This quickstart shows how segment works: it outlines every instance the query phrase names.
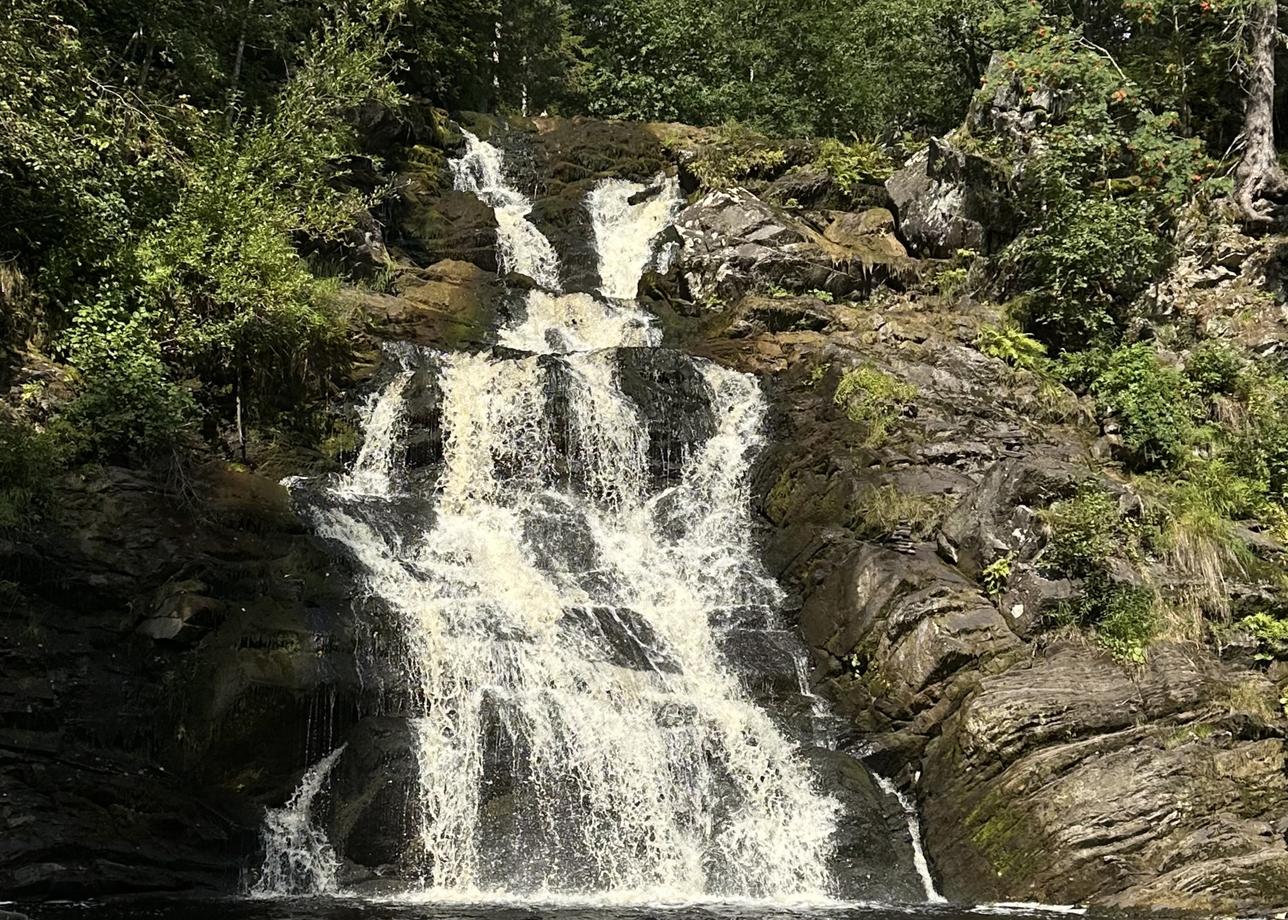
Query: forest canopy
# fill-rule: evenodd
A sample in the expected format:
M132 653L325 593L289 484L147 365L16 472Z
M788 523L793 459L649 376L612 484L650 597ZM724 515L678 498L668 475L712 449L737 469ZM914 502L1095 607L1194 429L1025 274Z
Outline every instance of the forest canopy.
M1000 263L1015 291L1025 296L1027 328L1052 347L1120 333L1127 305L1166 263L1168 229L1182 203L1212 183L1229 182L1242 119L1249 26L1266 0L334 0L304 3L297 0L8 0L0 29L0 337L12 348L34 341L71 369L71 398L45 431L63 455L85 460L164 454L195 429L250 417L269 421L310 392L320 392L343 359L348 319L333 294L344 268L315 257L383 194L379 184L337 181L349 157L365 154L359 122L371 112L406 107L677 121L802 138L835 138L904 157L925 139L957 127L996 63L1025 87L1054 86L1063 107L1020 191L1025 231ZM1019 156L1004 137L980 138L991 157ZM1124 198L1114 187L1137 182L1143 193ZM852 167L856 149L833 143ZM1138 255L1126 266L1115 247Z

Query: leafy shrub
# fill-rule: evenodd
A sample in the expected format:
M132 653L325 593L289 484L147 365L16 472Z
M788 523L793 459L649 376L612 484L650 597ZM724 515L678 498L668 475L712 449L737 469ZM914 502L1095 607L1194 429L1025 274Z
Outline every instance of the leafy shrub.
M1004 592L1010 577L1014 558L1014 553L1009 553L996 559L981 571L981 580L987 594L994 597L1000 596Z
M1243 416L1230 432L1229 443L1230 462L1238 473L1247 479L1263 483L1267 491L1282 503L1288 490L1288 378L1254 366L1247 369L1240 380L1239 387L1243 394L1244 406Z
M1186 396L1186 382L1178 371L1161 363L1154 351L1145 343L1119 349L1111 354L1090 388L1104 414L1116 417L1120 426L1121 443L1128 465L1135 469L1146 469L1173 465L1182 457L1193 430L1193 408Z
M1067 192L1046 211L1005 252L1003 262L1026 294L1020 301L1026 326L1043 341L1059 349L1078 348L1095 341L1113 338L1122 321L1126 307L1162 269L1167 247L1155 232L1153 215L1138 203L1078 192Z
M1123 541L1122 517L1115 499L1095 483L1083 485L1072 498L1055 502L1042 513L1042 518L1049 531L1049 538L1041 558L1042 569L1053 576L1078 578L1092 576L1103 572L1115 551L1121 548Z
M884 443L891 429L906 407L917 395L917 389L870 366L865 365L847 371L840 380L834 394L834 402L843 409L851 420L866 427L865 445L876 448Z
M1278 618L1264 611L1260 611L1241 619L1236 624L1237 628L1253 636L1258 645L1256 656L1259 660L1267 661L1274 660L1288 660L1288 620Z
M104 460L146 458L178 444L196 409L190 393L174 382L161 356L161 349L148 328L145 313L126 317L111 307L100 305L83 311L71 333L70 357L77 374L78 394L65 410L62 418L76 434L71 450L80 457Z
M976 340L976 347L982 352L1014 366L1030 370L1034 370L1042 366L1046 357L1046 348L1041 342L1026 333L1014 322L1004 322L1000 326L984 325L980 330Z
M0 533L26 530L43 512L48 501L52 478L61 466L62 458L54 438L26 423L0 419Z
M1227 344L1215 341L1206 341L1193 350L1185 362L1184 373L1196 394L1202 396L1210 396L1220 394L1233 395L1237 390L1245 363L1236 350Z
M1148 589L1111 582L1104 574L1089 579L1083 592L1078 598L1060 604L1049 617L1051 623L1091 630L1096 643L1110 653L1115 659L1125 663L1144 663L1147 648L1160 632L1161 622L1157 612L1157 597Z
M842 192L851 197L859 193L865 184L882 183L894 172L894 164L879 145L857 139L849 145L835 139L827 139L821 142L814 164L830 175Z
M1144 663L1146 650L1159 631L1159 619L1155 611L1155 597L1149 590L1115 584L1088 598L1086 615L1094 619L1096 641L1118 660L1135 663Z

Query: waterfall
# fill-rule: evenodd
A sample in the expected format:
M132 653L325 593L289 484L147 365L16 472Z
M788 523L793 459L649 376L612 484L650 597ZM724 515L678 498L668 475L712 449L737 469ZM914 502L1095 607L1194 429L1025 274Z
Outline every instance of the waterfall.
M406 859L418 866L419 896L433 898L593 895L640 901L683 898L824 899L832 890L828 867L839 805L819 792L793 741L748 696L722 650L727 635L750 622L764 624L783 596L759 563L750 536L748 465L761 444L765 402L754 379L708 362L674 358L709 415L705 428L661 474L650 457L650 420L623 388L624 365L660 338L634 300L636 288L680 200L672 179L646 186L609 179L589 196L602 284L599 294L561 291L555 249L527 219L532 205L506 182L502 152L470 135L464 156L453 165L458 184L496 208L502 264L537 279L523 315L497 333L509 351L439 354L409 351L365 411L366 442L353 471L335 482L312 513L318 533L344 546L400 627L416 758L415 842ZM432 486L413 484L399 469L409 379L421 368L434 371L441 405L442 463ZM418 528L404 526L409 514L424 514L426 496L434 509Z
M272 897L322 894L336 892L338 861L325 832L313 823L312 806L344 749L342 745L305 773L292 797L283 808L268 810L261 833L265 854L259 876L249 892L256 897Z
M471 192L493 207L498 225L498 247L502 272L515 272L528 276L547 289L559 288L559 260L553 246L528 219L533 206L521 193L509 186L505 178L501 150L465 131L466 149L464 156L451 162L456 190Z
M674 222L682 202L677 178L659 177L653 190L625 180L610 180L600 183L591 195L588 203L594 222L597 247L600 257L601 293L610 298L635 300L640 279L653 257L655 238Z
M946 899L937 890L924 849L919 816L915 804L889 779L873 771L872 776L881 790L896 799L904 811L912 846L914 864L923 887L928 903L946 903Z

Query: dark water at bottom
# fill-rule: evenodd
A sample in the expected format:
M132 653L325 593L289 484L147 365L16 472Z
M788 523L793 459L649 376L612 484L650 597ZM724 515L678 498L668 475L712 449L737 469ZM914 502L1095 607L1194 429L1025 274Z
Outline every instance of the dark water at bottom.
M5 910L22 913L34 920L984 920L988 918L1012 918L1016 920L1050 920L1079 915L1083 911L1022 905L967 906L934 904L912 906L850 905L822 908L779 908L763 905L707 904L688 906L592 906L492 905L392 904L348 898L329 899L323 898L270 900L170 898L132 898L87 902L0 903L0 919ZM1139 918L1146 916L1153 920L1169 915L1154 913L1148 915L1093 911L1089 917Z

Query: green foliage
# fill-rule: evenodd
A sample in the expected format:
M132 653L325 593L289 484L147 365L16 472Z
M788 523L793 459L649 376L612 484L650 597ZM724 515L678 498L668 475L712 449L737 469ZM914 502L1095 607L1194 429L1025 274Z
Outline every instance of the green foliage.
M1244 617L1235 624L1237 628L1251 635L1256 641L1258 647L1256 657L1262 661L1281 660L1288 660L1288 619L1281 619L1262 610L1251 615Z
M1090 388L1104 414L1115 418L1119 424L1121 442L1127 462L1134 470L1173 466L1182 457L1193 430L1194 407L1186 396L1187 390L1183 376L1176 369L1163 364L1151 347L1144 343L1115 350L1108 358L1103 369L1092 382Z
M32 281L24 297L49 304L57 345L76 370L77 397L66 409L63 428L74 456L105 459L139 458L177 446L203 410L240 415L275 399L290 403L314 379L345 360L344 319L331 304L333 284L316 278L296 247L305 238L317 245L335 237L372 198L344 188L335 165L360 146L352 115L366 104L395 106L401 98L389 75L393 62L387 16L400 16L401 1L374 2L353 13L325 4L304 11L269 0L229 17L199 0L173 0L148 10L125 3L112 11L132 23L146 12L151 20L132 37L108 11L20 0L15 14L0 25L0 133L14 140L0 149L0 197L13 205L0 226L0 252L18 254L10 273ZM265 79L256 49L277 48L275 66L290 65L290 80ZM179 48L191 53L172 69L153 68ZM191 99L219 100L218 109L200 109Z
M1209 339L1193 350L1185 362L1184 373L1196 395L1207 397L1220 394L1233 395L1237 391L1245 363L1236 350L1225 343Z
M299 71L287 85L274 111L228 130L202 136L174 210L141 239L136 253L144 294L184 365L198 369L203 378L240 385L247 375L261 389L306 375L311 358L337 349L344 331L327 284L315 278L293 244L296 234L323 239L336 235L368 201L356 192L335 189L329 163L357 146L356 134L344 115L360 101L395 102L396 92L386 73L387 50L361 22L341 21L323 29L307 51Z
M64 412L63 420L74 434L69 445L72 453L82 459L110 460L144 458L177 446L196 412L191 393L174 382L148 327L148 318L144 313L125 317L119 309L99 304L86 309L78 317L70 337L70 356L78 375L79 394Z
M1016 367L1032 370L1036 370L1044 366L1046 359L1046 347L1040 342L1026 333L1014 322L1005 322L998 326L985 325L981 328L976 340L976 347L982 352Z
M834 393L834 402L845 411L849 419L866 427L865 445L874 448L884 444L892 428L907 406L917 395L916 388L865 364L844 373Z
M997 597L1004 592L1010 577L1014 558L1014 553L1009 553L996 559L981 571L981 581L986 591L990 596Z
M859 193L864 185L883 183L894 172L894 165L884 150L877 144L856 139L853 143L847 144L834 139L826 139L820 143L815 165L830 175L843 193L852 197Z
M752 177L760 176L783 165L787 159L785 150L754 130L735 122L729 122L719 128L704 143L699 154L690 164L691 171L707 188L726 188Z
M38 431L27 423L0 419L0 534L26 531L40 518L46 509L53 479L62 464L61 452L55 438L48 433Z
M1040 339L1061 349L1115 337L1130 303L1160 271L1165 260L1166 244L1156 232L1150 209L1141 203L1070 190L1051 201L1049 209L1042 213L1007 250L1003 259L1018 285L1026 292L1022 301L1025 323Z
M1231 425L1228 435L1228 452L1230 463L1239 474L1248 479L1263 484L1268 494L1283 505L1288 491L1288 378L1268 368L1253 365L1246 368L1239 380L1238 388L1242 401L1243 414Z
M1097 642L1119 661L1143 664L1148 646L1160 630L1159 618L1155 612L1155 597L1147 590L1127 586L1115 585L1096 594L1084 596L1082 616L1091 618L1095 625L1095 637Z
M1116 344L1135 300L1169 263L1171 246L1168 231L1178 210L1212 166L1202 155L1202 144L1183 133L1183 122L1174 114L1154 107L1135 84L1075 29L1054 22L1041 26L1025 44L1007 53L1003 67L991 73L981 94L986 101L1000 94L1035 100L1048 114L1022 149L1011 133L983 131L980 141L1003 160L1024 159L1016 196L1024 229L1002 258L1014 291L1025 293L1025 324L1045 342L1061 350L1099 342Z
M1123 546L1124 524L1116 500L1095 483L1083 485L1072 498L1055 502L1041 514L1050 534L1040 560L1043 570L1054 576L1078 578L1096 575L1104 571L1111 557Z

